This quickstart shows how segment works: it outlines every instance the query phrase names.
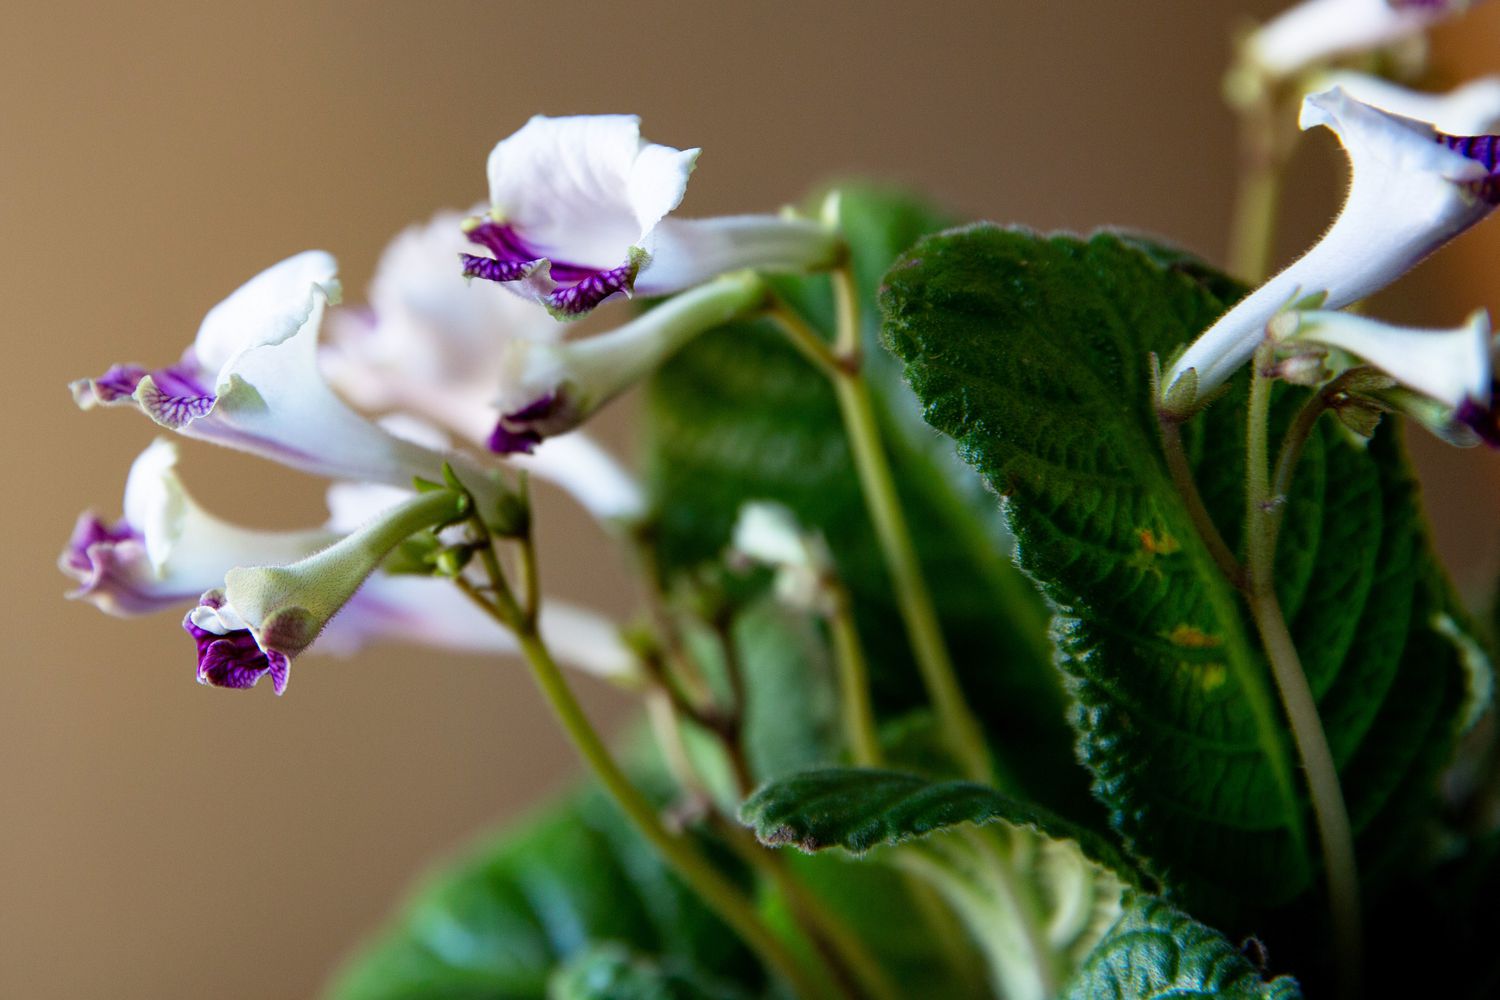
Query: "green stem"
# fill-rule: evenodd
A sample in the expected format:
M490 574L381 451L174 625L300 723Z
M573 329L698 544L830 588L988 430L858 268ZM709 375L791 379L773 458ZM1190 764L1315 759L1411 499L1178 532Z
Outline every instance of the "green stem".
M1271 493L1268 445L1271 378L1265 373L1272 359L1269 344L1257 352L1253 365L1247 424L1247 456L1246 526L1249 602L1304 771L1324 861L1341 995L1357 997L1362 933L1359 877L1352 830L1337 770L1317 706L1274 587L1275 541L1284 493ZM1287 487L1301 444L1294 444L1290 456L1284 447L1277 477ZM1315 412L1305 423L1301 436L1304 441L1317 417Z
M1273 90L1241 112L1241 152L1242 164L1231 233L1230 272L1250 284L1259 284L1267 276L1272 255L1285 154L1280 136L1279 112L1282 106Z
M1207 509L1193 475L1181 438L1181 417L1158 410L1158 425L1164 454L1175 489L1183 501L1191 520L1217 566L1229 581L1237 587L1242 585L1244 572L1237 559L1229 549Z
M802 997L817 997L824 993L784 943L772 933L740 890L710 863L690 841L674 836L665 829L656 811L618 766L581 708L549 650L534 629L520 630L516 637L536 679L568 736L595 776L633 824L699 897Z
M783 858L761 846L744 829L726 825L723 831L726 840L739 856L776 887L797 919L805 928L835 968L835 977L843 981L858 995L878 1000L898 1000L900 995L884 970L864 942L832 908L820 897L795 877Z
M829 619L839 679L844 732L855 763L863 767L879 767L884 763L870 693L868 668L852 613L851 600L842 583L834 582L832 586L833 609Z

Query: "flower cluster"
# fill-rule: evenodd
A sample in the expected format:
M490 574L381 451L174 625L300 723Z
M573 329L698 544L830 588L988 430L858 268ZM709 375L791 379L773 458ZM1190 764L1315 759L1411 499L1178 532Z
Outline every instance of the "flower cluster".
M825 225L789 216L751 216L685 221L666 218L682 198L697 153L642 142L633 117L534 118L489 156L491 207L482 219L447 210L397 236L383 255L364 307L343 307L335 260L321 250L302 253L269 267L209 311L181 359L162 368L122 363L71 386L80 407L133 407L165 430L250 453L331 480L329 523L304 531L259 531L234 525L203 510L180 482L177 445L160 438L137 459L126 482L123 519L112 523L85 513L59 560L79 596L116 615L186 609L184 627L197 643L199 681L223 687L251 687L264 675L282 692L291 660L311 645L347 652L377 639L402 638L453 648L510 649L511 639L446 580L394 571L392 553L413 537L463 536L456 522L515 503L506 475L524 471L560 486L605 525L636 522L643 514L642 490L609 454L574 428L693 337L729 319L760 310L768 293L752 269L809 269L833 264L842 244ZM632 657L604 618L549 601L540 625L562 658L593 672L618 677L632 670ZM580 316L614 295L683 293L613 331L567 343L559 319ZM413 484L447 481L456 488L413 490ZM463 252L471 242L491 251L486 258ZM514 296L471 277L501 281Z

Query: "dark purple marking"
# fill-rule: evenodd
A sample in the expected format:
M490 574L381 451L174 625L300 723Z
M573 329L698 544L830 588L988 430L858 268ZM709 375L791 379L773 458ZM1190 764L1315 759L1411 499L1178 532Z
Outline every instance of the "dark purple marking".
M592 272L586 277L571 285L559 287L547 296L548 305L554 310L565 315L576 316L589 311L611 295L623 291L628 292L632 289L638 268L635 263L627 263L608 270Z
M488 449L497 454L531 454L542 439L541 434L534 430L513 431L507 428L503 418L495 424L495 427L487 440Z
M1464 185L1478 197L1492 205L1500 205L1500 136L1492 135L1466 136L1456 136L1438 132L1435 137L1438 142L1468 158L1481 164L1488 172L1488 176L1468 182Z
M1493 448L1500 449L1500 413L1493 404L1485 405L1471 398L1466 398L1455 412L1455 420L1474 431L1484 443Z
M522 280L531 276L544 262L538 259L525 262L517 262L503 261L493 258L461 253L460 257L463 268L463 276L497 282L506 282Z
M225 688L240 689L252 688L263 676L270 675L275 693L282 694L287 684L290 660L282 653L262 650L248 630L237 630L225 635L209 632L194 625L190 611L182 626L196 640L198 661L197 676L199 683ZM203 602L212 607L212 595L205 595Z
M1398 10L1410 9L1421 10L1442 11L1456 7L1454 0L1386 0L1389 6Z

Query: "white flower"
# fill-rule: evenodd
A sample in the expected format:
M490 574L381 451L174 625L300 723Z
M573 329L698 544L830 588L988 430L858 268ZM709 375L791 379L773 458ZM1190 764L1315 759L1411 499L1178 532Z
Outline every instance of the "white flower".
M287 259L256 276L207 313L193 344L177 364L153 371L134 365L116 365L100 378L76 381L71 387L79 406L133 405L163 426L184 434L260 455L304 471L329 477L407 485L416 476L438 480L445 460L461 467L472 488L483 497L492 490L491 478L460 456L442 454L389 434L348 407L327 385L317 367L318 335L324 309L339 296L335 261L327 253L312 250Z
M446 523L463 514L462 494L440 489L412 496L323 550L288 565L259 565L232 568L225 575L223 588L207 591L184 619L183 626L198 644L198 680L217 686L241 688L251 686L268 673L278 694L284 689L291 660L308 647L400 542L414 534Z
M1474 135L1500 130L1500 76L1489 76L1477 79L1445 93L1437 94L1415 91L1370 74L1342 70L1322 74L1314 90L1323 91L1339 86L1351 98L1392 114L1431 123L1437 130L1452 135Z
M1246 52L1252 64L1269 77L1284 78L1335 58L1385 47L1418 35L1437 22L1457 14L1471 5L1470 0L1304 0L1260 27L1246 42Z
M751 271L724 276L669 299L615 331L573 342L557 344L518 340L508 344L497 404L501 415L488 442L491 450L505 454L530 452L545 438L571 431L606 403L639 381L692 339L712 328L762 309L767 295L764 283Z
M778 598L792 606L808 610L823 611L829 602L829 582L832 571L831 555L821 537L803 530L790 509L778 503L767 501L754 501L742 505L734 527L730 549L732 556L763 564L775 570L775 587Z
M416 416L483 447L496 425L495 390L504 369L507 345L515 341L555 343L564 329L538 304L485 284L470 283L453 266L453 256L464 246L460 212L441 212L425 223L405 229L386 247L370 287L368 310L335 310L330 322L331 342L322 347L322 368L335 388L364 408ZM599 521L633 521L644 515L645 503L641 488L612 455L579 431L547 441L532 454L513 455L513 464L562 488ZM442 449L447 443L418 442Z
M1267 324L1286 307L1313 296L1327 309L1340 309L1383 288L1450 239L1490 214L1500 197L1496 137L1449 137L1428 123L1393 115L1361 103L1337 88L1305 98L1301 121L1303 129L1323 124L1339 136L1351 161L1351 190L1341 213L1326 235L1307 254L1241 301L1203 333L1173 365L1163 385L1175 408L1188 409L1222 383L1253 354L1266 335ZM1183 387L1177 384L1189 370L1195 374Z
M186 490L177 473L178 451L172 440L157 439L134 461L125 486L122 521L109 525L90 512L82 515L59 561L60 568L79 583L69 597L85 599L112 615L137 615L184 605L215 584L235 565L262 562L291 562L317 551L338 537L329 530L294 532L257 531L234 525L207 513Z
M609 115L554 118L537 116L494 148L488 161L491 209L488 217L471 221L468 238L488 250L491 256L463 255L465 275L506 283L522 294L534 297L560 318L581 315L615 293L661 295L677 292L726 272L746 268L809 270L832 266L842 250L836 232L815 222L771 216L745 216L686 221L666 218L680 203L700 151L676 149L642 141L636 116Z
M1489 316L1482 310L1471 315L1464 325L1454 329L1436 330L1406 328L1343 312L1313 311L1289 311L1270 323L1270 334L1284 345L1311 343L1345 353L1388 374L1406 389L1437 405L1433 411L1441 417L1433 428L1450 440L1473 444L1475 434L1493 443L1497 443L1493 387L1492 353L1493 345Z

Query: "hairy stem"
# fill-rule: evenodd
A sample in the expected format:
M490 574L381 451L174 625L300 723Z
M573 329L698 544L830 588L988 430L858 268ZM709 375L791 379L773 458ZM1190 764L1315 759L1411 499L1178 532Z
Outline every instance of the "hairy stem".
M850 598L844 586L837 582L832 585L833 609L829 618L839 679L841 711L845 736L855 763L863 767L880 767L883 760L870 693L868 668L853 616Z
M1284 495L1271 492L1268 446L1271 378L1265 373L1272 359L1269 345L1257 352L1253 365L1247 424L1246 528L1249 602L1304 771L1324 861L1341 995L1357 997L1362 934L1359 878L1351 826L1336 766L1318 710L1274 587L1275 543ZM1291 471L1302 445L1294 439L1290 455L1284 446L1277 474L1283 488L1289 486ZM1299 431L1303 443L1316 420L1316 411Z
M1205 505L1190 466L1181 437L1181 417L1158 411L1158 426L1164 454L1175 489L1184 502L1189 516L1215 563L1228 580L1238 588L1243 585L1244 571L1236 557L1229 549Z

